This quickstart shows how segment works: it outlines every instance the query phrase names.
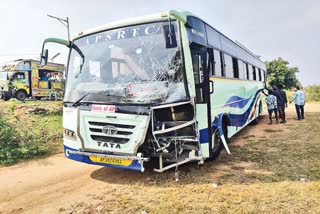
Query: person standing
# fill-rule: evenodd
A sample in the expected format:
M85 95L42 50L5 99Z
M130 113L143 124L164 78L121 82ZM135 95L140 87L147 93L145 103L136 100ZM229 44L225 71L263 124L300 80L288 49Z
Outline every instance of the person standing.
M273 95L273 92L270 88L268 91L268 94L266 98L266 102L268 110L269 118L270 122L269 123L271 126L272 122L272 115L273 111L275 113L276 123L278 123L278 113L277 104L277 100L276 96Z
M279 123L284 123L286 122L282 119L284 118L283 115L284 115L283 111L285 104L285 100L282 94L277 85L274 85L272 86L273 90L272 92L273 94L277 99L277 108L279 115L280 119L281 117L281 122Z
M281 112L282 112L281 118L283 123L286 123L286 115L285 108L287 108L288 104L287 96L285 91L283 89L282 85L279 85L278 89L279 89L281 97L282 97L283 101L282 105L277 107L280 108L281 108Z
M305 99L305 95L303 91L301 91L299 86L296 86L295 88L295 92L290 102L294 101L296 109L297 117L298 120L300 120L304 119L304 111Z

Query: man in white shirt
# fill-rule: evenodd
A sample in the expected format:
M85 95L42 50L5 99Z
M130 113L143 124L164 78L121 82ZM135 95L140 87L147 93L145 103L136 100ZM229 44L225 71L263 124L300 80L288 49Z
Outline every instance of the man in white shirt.
M296 86L295 88L295 92L290 102L294 101L296 109L297 117L298 120L300 120L304 119L304 111L305 99L305 95L303 91L301 91L299 86Z

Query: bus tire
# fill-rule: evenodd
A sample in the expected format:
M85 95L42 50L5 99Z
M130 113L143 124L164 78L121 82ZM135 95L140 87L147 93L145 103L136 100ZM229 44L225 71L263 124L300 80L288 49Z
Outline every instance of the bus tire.
M2 98L5 102L6 101L10 100L11 96L11 93L9 92L2 92Z
M217 129L216 129L212 136L211 143L212 141L212 148L210 150L210 157L206 159L209 161L212 161L216 159L219 155L220 154L223 147L223 144L219 134L219 130Z
M212 147L210 151L210 157L206 160L212 161L216 159L220 154L223 148L223 143L221 138L220 135L218 128L214 131L214 132L212 136L211 143L212 141ZM227 126L227 122L224 117L223 122L223 131L225 138L228 144L227 136L228 134Z
M15 98L20 101L24 101L26 99L27 95L26 91L24 90L18 90L15 94Z

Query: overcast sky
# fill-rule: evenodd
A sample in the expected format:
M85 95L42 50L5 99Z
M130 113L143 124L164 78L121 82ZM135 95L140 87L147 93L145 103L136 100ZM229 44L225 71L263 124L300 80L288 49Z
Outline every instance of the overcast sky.
M187 10L197 15L232 39L239 41L256 54L261 55L263 60L270 60L281 57L289 61L292 67L297 65L300 69L299 78L304 85L320 84L320 6L320 0L200 0L84 0L0 0L0 62L20 57L33 58L39 56L43 40L49 37L67 38L66 28L57 21L49 18L45 15L50 14L64 18L69 16L71 24L71 35L83 30L121 19L166 11L170 9Z

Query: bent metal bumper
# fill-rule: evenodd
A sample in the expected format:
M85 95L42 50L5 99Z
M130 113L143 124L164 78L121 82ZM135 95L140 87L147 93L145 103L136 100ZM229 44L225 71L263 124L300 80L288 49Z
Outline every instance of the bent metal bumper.
M64 146L65 154L66 157L73 160L90 164L105 166L113 168L117 168L135 170L139 171L144 172L145 168L144 170L143 164L145 161L149 161L149 158L147 158L136 156L128 156L114 155L98 153L80 151ZM126 160L132 160L132 162L128 165L122 165L103 163L99 162L95 162L90 159L90 157L95 157L112 158Z

